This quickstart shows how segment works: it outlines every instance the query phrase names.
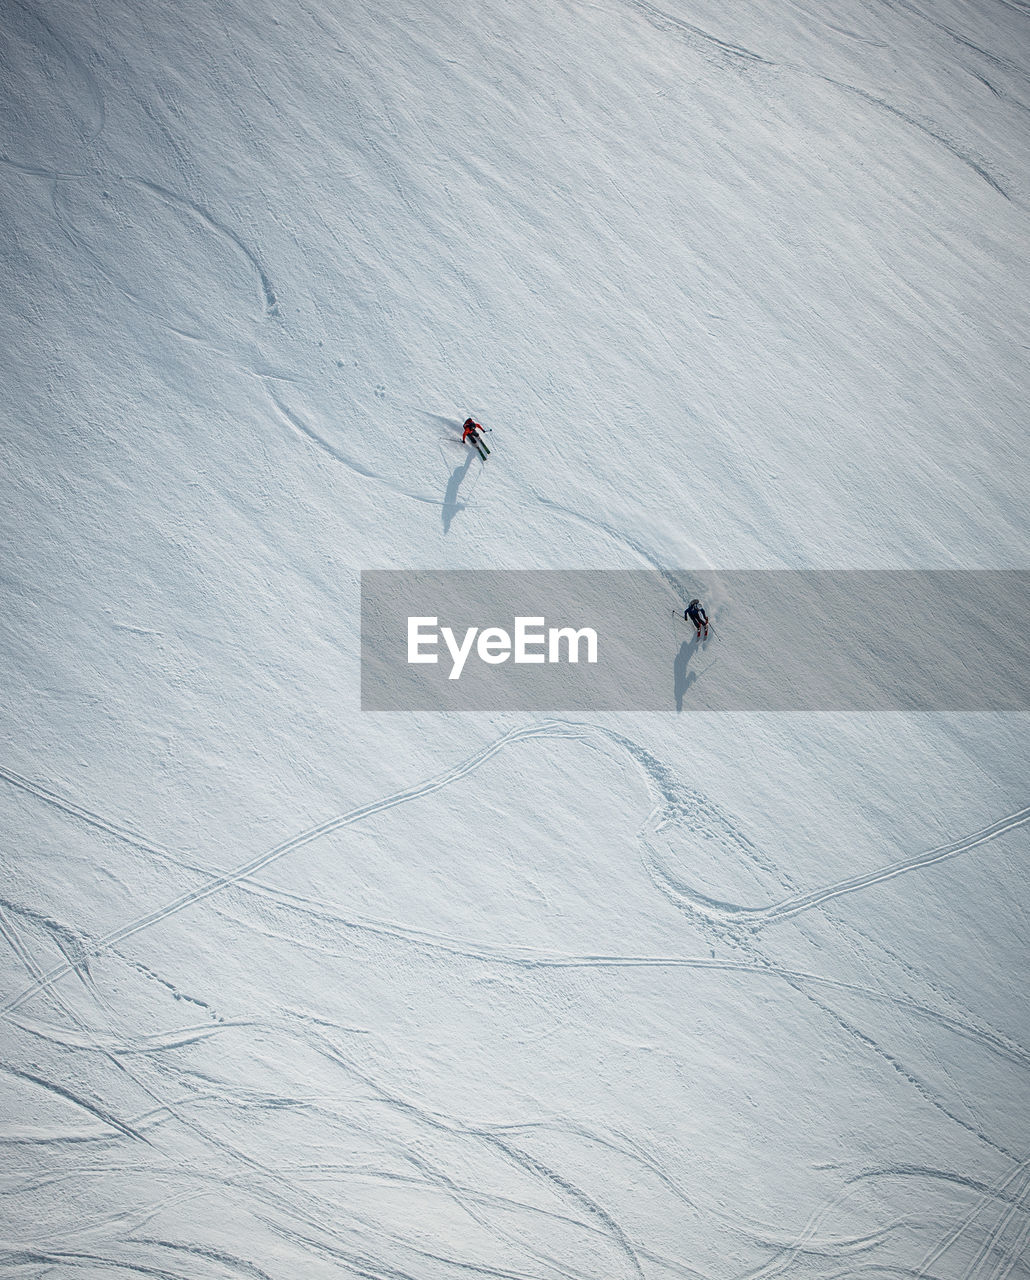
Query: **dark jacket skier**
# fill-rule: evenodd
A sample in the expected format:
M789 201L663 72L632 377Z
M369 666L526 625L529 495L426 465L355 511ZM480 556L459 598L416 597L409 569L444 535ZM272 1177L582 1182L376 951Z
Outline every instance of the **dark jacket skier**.
M684 619L692 622L696 629L698 638L702 638L702 633L707 639L708 629L708 617L698 598L693 598L684 612Z

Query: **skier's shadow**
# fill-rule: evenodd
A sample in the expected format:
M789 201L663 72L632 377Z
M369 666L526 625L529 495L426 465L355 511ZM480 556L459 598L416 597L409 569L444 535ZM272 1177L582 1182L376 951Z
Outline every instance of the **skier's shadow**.
M682 713L685 695L690 687L697 679L697 673L692 671L688 675L687 668L690 660L698 648L697 640L683 642L674 660L673 670L674 682L674 694L677 713Z
M453 472L449 480L445 493L442 506L442 516L444 533L448 533L451 522L456 514L465 508L466 504L458 500L460 487L472 463L474 450L468 449L463 462Z

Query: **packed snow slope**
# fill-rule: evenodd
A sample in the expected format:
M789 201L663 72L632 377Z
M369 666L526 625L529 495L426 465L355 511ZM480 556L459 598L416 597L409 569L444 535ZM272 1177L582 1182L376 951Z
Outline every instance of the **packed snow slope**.
M1027 989L1030 734L1026 716L624 714L590 720L361 713L358 695L358 572L364 568L664 568L690 593L690 568L1026 568L1030 141L1030 11L1024 0L598 0L385 1L0 0L0 329L2 340L0 855L0 1263L14 1276L645 1280L871 1276L1003 1280L1030 1272L1030 1022ZM455 442L468 412L495 429L486 466Z

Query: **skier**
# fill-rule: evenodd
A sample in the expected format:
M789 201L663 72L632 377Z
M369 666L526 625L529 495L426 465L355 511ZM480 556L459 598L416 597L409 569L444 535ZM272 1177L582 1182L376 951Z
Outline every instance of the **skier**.
M483 459L490 451L481 436L485 429L470 417L465 420L463 426L462 443L469 441L475 446Z
M698 641L702 638L707 639L709 622L707 614L697 597L690 601L684 612L684 619L692 622L696 629Z

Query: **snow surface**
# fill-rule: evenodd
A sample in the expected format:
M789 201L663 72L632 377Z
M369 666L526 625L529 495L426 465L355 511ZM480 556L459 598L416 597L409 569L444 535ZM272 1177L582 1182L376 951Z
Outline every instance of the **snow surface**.
M1030 10L1024 0L741 0L578 0L416 4L0 0L2 563L0 1262L8 1276L507 1278L1011 1277L1030 1274L1030 1021L1027 1004L1029 727L1026 715L610 715L579 724L524 716L363 715L357 699L361 568L642 568L700 568L1027 568L1030 130ZM487 466L458 451L457 426L471 412L496 430Z

